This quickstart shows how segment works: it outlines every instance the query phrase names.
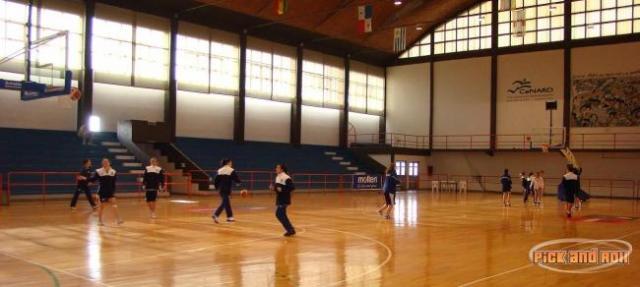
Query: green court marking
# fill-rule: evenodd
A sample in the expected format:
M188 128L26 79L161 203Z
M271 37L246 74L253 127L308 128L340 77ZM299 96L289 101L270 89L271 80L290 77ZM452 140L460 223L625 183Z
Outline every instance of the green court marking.
M53 281L53 286L55 287L59 287L61 286L58 278L53 271L43 266L36 264L37 266L43 270L50 276L52 281Z

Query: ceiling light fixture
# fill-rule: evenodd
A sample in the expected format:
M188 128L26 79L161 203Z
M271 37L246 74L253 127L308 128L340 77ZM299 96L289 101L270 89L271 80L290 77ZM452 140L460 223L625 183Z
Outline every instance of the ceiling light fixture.
M400 0L394 0L394 2L393 2L395 6L399 6L402 5L402 1Z

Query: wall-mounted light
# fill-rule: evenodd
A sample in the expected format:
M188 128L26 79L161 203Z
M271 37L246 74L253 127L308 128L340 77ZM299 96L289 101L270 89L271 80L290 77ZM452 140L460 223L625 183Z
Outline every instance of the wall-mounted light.
M416 30L418 31L422 31L424 29L423 26L419 25L416 25Z
M94 132L100 132L101 130L101 121L100 117L93 115L89 117L89 131Z

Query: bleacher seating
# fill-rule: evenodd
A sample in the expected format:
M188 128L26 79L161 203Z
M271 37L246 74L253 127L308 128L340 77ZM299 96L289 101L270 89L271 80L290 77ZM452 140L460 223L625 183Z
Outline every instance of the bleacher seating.
M239 170L248 170L257 171L272 170L276 162L283 162L288 166L290 171L296 173L321 173L344 174L353 174L355 170L348 170L347 166L357 167L359 171L369 172L369 168L358 162L350 150L335 147L304 145L297 147L282 143L248 142L238 145L229 140L200 139L192 138L178 138L177 146L194 161L198 163L203 169L216 170L219 166L220 159L229 158L234 161L234 167ZM341 157L343 160L334 160L333 157ZM349 162L349 165L341 165L340 162ZM336 154L327 154L327 152Z
M83 159L88 158L92 160L94 167L99 167L102 157L110 158L113 166L120 174L129 173L132 168L124 167L120 161L116 160L114 155L109 153L108 147L102 146L100 142L109 141L117 141L116 133L94 133L93 145L83 145L81 140L77 136L75 132L67 131L56 131L25 129L0 128L0 173L5 174L5 181L8 172L27 171L38 171L75 172L79 170ZM41 188L32 186L17 186L12 189L12 194L41 194ZM42 182L42 175L13 175L14 183L23 182ZM48 175L46 180L50 184L65 184L70 182L71 175ZM69 186L48 186L47 193L58 193L71 192Z
M99 167L102 157L110 158L113 166L119 173L119 192L137 191L135 184L136 176L129 173L141 167L125 167L122 161L116 159L115 154L109 152L109 146L102 145L103 142L118 142L116 133L94 133L93 145L84 145L75 132L22 129L0 128L0 171L5 177L6 188L8 172L13 172L11 193L15 195L34 194L43 194L42 187L37 185L43 181L42 174L19 174L15 172L77 172L80 168L83 159L88 158L92 160L95 167ZM356 172L371 172L372 168L358 162L351 150L334 147L303 145L298 147L280 143L250 142L238 145L229 140L221 140L186 138L178 138L177 146L202 168L216 171L222 158L229 158L233 160L236 168L241 171L264 171L273 170L274 164L280 162L286 163L292 173L352 174ZM46 194L69 193L73 191L73 174L46 175ZM37 184L23 187L22 183Z

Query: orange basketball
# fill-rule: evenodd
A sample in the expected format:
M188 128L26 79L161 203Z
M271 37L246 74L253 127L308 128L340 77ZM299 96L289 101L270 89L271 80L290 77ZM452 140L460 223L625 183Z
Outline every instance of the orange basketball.
M247 190L243 190L240 192L241 196L241 197L245 198L249 196L247 195L249 195Z
M79 89L77 88L72 88L70 93L69 96L72 101L76 101L80 99L81 97L81 93Z

